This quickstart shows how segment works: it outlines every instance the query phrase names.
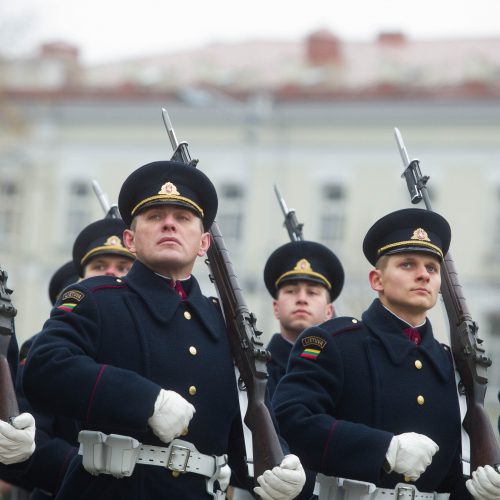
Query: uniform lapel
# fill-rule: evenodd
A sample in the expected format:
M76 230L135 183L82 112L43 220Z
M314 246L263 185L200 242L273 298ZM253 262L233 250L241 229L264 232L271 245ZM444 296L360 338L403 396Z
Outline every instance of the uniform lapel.
M135 261L130 271L124 279L131 290L133 290L143 301L146 307L150 312L154 318L164 323L168 323L174 315L180 304L180 298L176 292L171 288L166 280L156 274L139 261Z
M216 339L220 337L221 327L221 318L218 306L218 299L214 298L207 298L202 295L199 285L193 275L191 278L192 282L191 289L186 300L190 307L194 312L199 320L203 323L205 327L210 333L212 337Z
M450 364L448 356L444 348L434 339L431 325L427 321L427 329L422 339L422 343L418 347L407 339L403 334L396 318L382 306L379 300L375 299L367 311L363 313L362 318L364 323L375 337L379 340L391 361L396 365L401 365L408 356L412 350L417 349L428 358L437 373L443 380L447 380L452 372L450 368Z
M128 286L141 298L152 315L154 317L161 322L168 323L173 317L180 305L181 301L179 296L176 291L169 286L169 282L156 274L139 261L136 261L125 278ZM189 308L203 324L213 338L218 338L220 335L221 318L218 312L218 307L210 302L218 303L217 299L208 299L202 295L200 288L196 279L192 277L192 282L191 289L185 302L189 304Z

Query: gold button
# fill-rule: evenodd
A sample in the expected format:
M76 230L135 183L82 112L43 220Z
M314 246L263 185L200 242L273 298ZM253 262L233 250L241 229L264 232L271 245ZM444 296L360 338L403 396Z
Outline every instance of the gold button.
M416 360L415 363L414 362L416 368L420 370L422 367L423 366L421 361L420 360Z
M175 470L173 471L172 472L172 476L175 478L179 477L181 473L179 472L181 471L177 471Z
M188 428L186 428L188 427L184 428L182 432L181 431L181 436L186 436L188 433Z
M122 280L118 278L116 280L117 283L122 283Z
M356 319L352 319L352 323L356 323L359 321Z
M194 386L190 386L188 391L190 395L194 396L197 392L197 388Z
M417 398L417 402L419 405L423 405L425 401L424 397L421 395L420 394Z
M212 298L212 302L217 304L218 303L218 299L214 298Z
M192 316L191 315L188 311L185 311L184 314L185 319L190 320Z
M190 354L194 356L195 355L197 354L197 350L196 347L192 346L190 346L189 349Z
M444 345L443 347L445 351L448 351L448 346Z

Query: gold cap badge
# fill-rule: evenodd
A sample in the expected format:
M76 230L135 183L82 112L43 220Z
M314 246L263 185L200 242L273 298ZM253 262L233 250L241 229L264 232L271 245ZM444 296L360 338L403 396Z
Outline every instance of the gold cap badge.
M307 259L303 258L299 260L294 268L294 271L312 271L312 268L310 263Z
M124 248L121 241L119 237L115 235L112 235L111 237L110 235L104 243L104 246L108 246Z
M171 182L166 182L166 183L162 185L160 190L157 194L174 195L179 196L180 194L178 191L176 186Z
M428 236L427 232L423 229L422 228L419 228L415 229L411 238L411 240L415 240L424 241L430 242L431 241Z

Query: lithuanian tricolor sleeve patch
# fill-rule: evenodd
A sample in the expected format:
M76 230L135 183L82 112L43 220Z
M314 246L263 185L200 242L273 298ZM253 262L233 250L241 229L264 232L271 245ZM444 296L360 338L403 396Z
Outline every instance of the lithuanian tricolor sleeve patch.
M318 357L322 350L326 345L327 341L320 337L314 336L309 336L303 338L301 342L304 349L300 355L302 357L308 359L314 360Z
M84 297L85 294L78 290L69 290L63 294L60 300L60 304L56 307L58 309L70 312L74 310L74 309Z

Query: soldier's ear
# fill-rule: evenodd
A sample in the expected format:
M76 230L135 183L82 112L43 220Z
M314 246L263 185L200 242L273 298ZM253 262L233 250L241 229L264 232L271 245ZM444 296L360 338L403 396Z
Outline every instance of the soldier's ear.
M381 270L379 269L372 269L369 274L369 281L370 285L374 291L380 292L383 291L383 274Z
M125 245L130 252L135 253L136 251L135 247L134 232L130 229L125 229L123 235L123 240Z
M210 246L211 242L211 237L209 232L206 232L201 234L200 246L197 254L200 258L201 257L205 254Z
M277 300L273 300L273 312L276 319L279 320L280 318L279 304Z

